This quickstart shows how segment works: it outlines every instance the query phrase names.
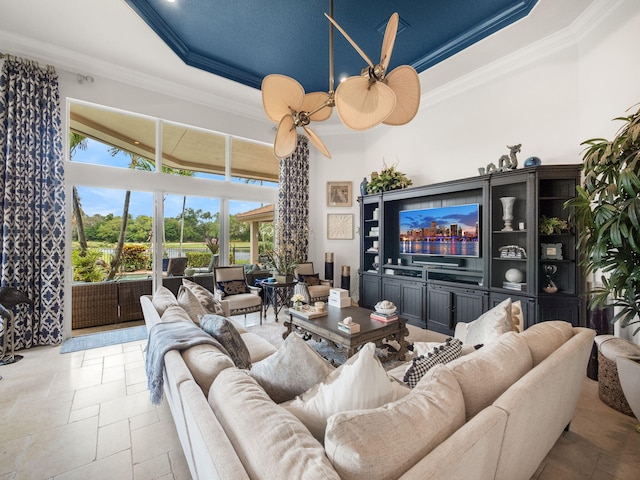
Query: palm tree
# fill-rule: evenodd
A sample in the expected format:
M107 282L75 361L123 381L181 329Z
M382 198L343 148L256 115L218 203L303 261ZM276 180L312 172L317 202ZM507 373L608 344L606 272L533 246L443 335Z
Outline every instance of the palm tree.
M76 220L76 225L80 247L80 256L85 256L88 248L84 227L83 213L78 193L76 188L74 185L72 189L73 205L73 214ZM80 134L74 132L70 132L70 157L72 157L76 149L86 150L87 146L87 138Z
M117 244L111 261L110 270L106 280L113 280L120 267L122 252L124 244L129 213L128 214L131 191L127 190L125 193L125 198L123 208L122 221ZM130 157L130 161L129 168L134 170L151 171L155 170L155 164L150 160L133 153L115 147L109 148L109 153L114 156L120 153L124 153ZM162 166L163 173L187 176L193 176L195 172L185 170ZM182 218L184 218L184 206L187 196L183 202L183 207ZM180 241L182 246L182 236Z

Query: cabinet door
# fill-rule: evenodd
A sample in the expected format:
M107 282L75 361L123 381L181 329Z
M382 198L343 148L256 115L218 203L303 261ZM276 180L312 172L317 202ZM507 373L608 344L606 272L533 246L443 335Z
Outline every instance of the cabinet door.
M401 300L400 307L402 316L406 317L411 324L418 326L422 328L426 328L423 311L424 309L424 285L416 282L401 282Z
M488 296L487 292L463 289L465 290L454 290L453 301L454 327L456 322L470 322L478 318L486 309L487 305Z
M454 323L453 324L452 294L450 290L437 286L428 286L427 313L427 329L450 335L453 335Z
M394 303L398 308L399 312L401 312L402 294L402 287L400 282L394 280L390 280L385 278L382 284L382 296L384 300L388 300Z
M382 299L381 292L381 279L379 276L371 275L361 275L360 306L364 308L373 309L376 303Z
M538 306L538 315L539 321L549 321L558 320L570 322L574 326L580 326L580 299L577 297L555 297L547 296L539 299Z

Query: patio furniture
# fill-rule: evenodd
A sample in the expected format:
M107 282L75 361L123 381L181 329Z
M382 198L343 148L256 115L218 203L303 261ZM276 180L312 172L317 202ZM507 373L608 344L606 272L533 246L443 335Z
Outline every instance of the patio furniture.
M295 288L295 293L300 293L305 299L306 303L311 304L317 301L327 302L330 290L333 284L332 280L328 280L320 279L318 274L314 272L313 262L303 262L298 265L294 271L294 275L298 282Z
M169 259L169 261L167 269L166 276L182 276L184 275L188 260L187 257L174 257Z
M214 292L215 298L221 301L225 300L228 302L231 316L244 314L246 319L246 313L260 312L260 323L262 323L262 298L260 294L261 289L247 283L245 271L243 266L226 266L214 268L214 276L215 288Z
M97 282L93 283L74 284L72 288L72 329L79 329L116 323L118 318L118 282Z

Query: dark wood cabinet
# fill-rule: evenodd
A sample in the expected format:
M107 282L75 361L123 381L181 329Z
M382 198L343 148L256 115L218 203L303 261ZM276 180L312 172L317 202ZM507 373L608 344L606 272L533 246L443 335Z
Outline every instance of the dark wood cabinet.
M584 325L586 311L582 297L584 290L584 276L577 253L577 229L571 225L562 231L544 232L539 229L543 217L556 217L567 222L570 214L564 207L565 202L575 195L575 189L580 181L580 164L568 165L546 165L513 170L421 187L416 187L360 197L361 218L360 305L371 309L381 299L392 300L411 323L447 334L452 334L458 321L469 322L508 297L522 302L525 326L547 320L566 320L575 325ZM463 257L426 254L403 255L400 246L400 220L402 211L455 206L477 203L481 208L478 226L480 241L480 255Z

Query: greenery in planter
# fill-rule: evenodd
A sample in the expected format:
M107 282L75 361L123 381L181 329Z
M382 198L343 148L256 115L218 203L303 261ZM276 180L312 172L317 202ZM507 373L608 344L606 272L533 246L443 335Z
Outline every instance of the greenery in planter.
M539 220L538 224L540 233L547 235L558 234L569 230L568 221L555 217L550 217L542 216Z
M383 163L384 168L379 172L372 172L371 179L366 186L367 193L370 194L399 189L405 188L412 185L412 181L403 173L395 169L395 165L388 167Z
M612 141L598 138L585 141L582 145L587 145L583 159L584 181L582 186L577 187L577 196L565 204L574 209L571 216L580 228L579 245L583 250L585 257L584 264L589 272L601 271L602 285L591 292L591 303L593 307L612 306L619 308L611 322L620 321L620 326L639 325L632 333L637 334L640 329L640 138L640 109L632 115L615 119L625 123Z

